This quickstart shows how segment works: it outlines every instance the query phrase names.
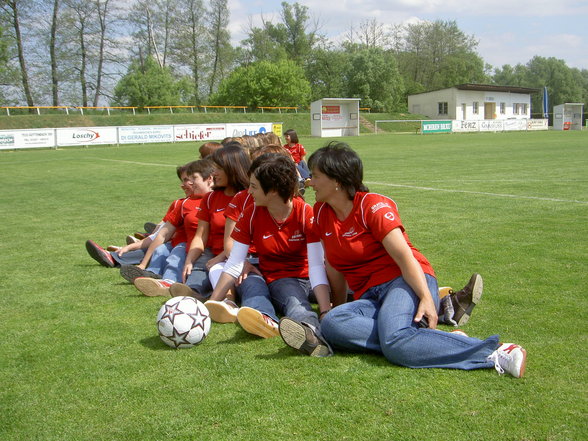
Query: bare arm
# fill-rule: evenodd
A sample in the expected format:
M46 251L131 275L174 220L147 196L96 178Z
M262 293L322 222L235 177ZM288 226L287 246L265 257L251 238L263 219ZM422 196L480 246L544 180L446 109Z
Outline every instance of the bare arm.
M333 268L327 260L325 262L326 271L329 282L331 289L331 299L333 307L346 303L347 299L347 290L348 286L342 273Z
M414 321L419 322L424 315L428 320L430 328L436 328L438 320L436 309L432 296L428 288L424 272L412 252L406 241L400 228L395 228L386 235L382 241L385 248L388 253L394 260L400 268L404 279L413 290L420 300L420 301Z
M148 248L142 260L138 266L143 269L146 268L156 248L171 239L176 230L175 226L170 223L166 222L159 230L155 238L151 243Z

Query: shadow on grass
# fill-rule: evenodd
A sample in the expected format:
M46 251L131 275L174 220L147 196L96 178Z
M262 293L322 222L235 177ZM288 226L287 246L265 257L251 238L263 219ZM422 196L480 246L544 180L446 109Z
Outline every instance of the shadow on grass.
M149 349L156 351L160 351L173 350L173 348L171 348L164 343L158 335L157 336L153 336L142 339L140 342L143 346Z

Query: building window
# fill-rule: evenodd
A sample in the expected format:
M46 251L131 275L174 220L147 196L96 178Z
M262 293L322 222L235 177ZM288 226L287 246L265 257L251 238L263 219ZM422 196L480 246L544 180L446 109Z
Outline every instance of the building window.
M525 104L522 104L522 113L523 115L527 115L527 112L528 106L525 102Z
M439 102L438 105L438 114L441 115L447 115L448 113L448 103L446 102Z
M473 102L473 114L479 114L479 103L477 102Z
M503 114L503 116L506 112L506 103L502 102L500 104L500 114Z

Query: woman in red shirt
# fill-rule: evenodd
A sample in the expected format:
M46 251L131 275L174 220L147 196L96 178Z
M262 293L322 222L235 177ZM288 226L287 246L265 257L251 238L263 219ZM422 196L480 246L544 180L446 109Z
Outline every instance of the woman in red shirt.
M393 364L415 368L435 367L439 368L474 369L495 367L500 373L507 372L516 377L523 376L525 368L526 351L516 344L500 344L497 335L481 340L436 329L439 304L437 281L430 263L410 242L394 201L382 195L370 193L363 183L363 165L357 154L344 143L332 143L312 153L308 163L312 172L311 185L315 191L317 202L314 207L316 232L320 237L325 251L327 271L335 297L344 297L346 282L354 292L354 301L334 307L323 319L320 329L322 335L332 347L352 351L372 351L382 353ZM292 346L307 354L310 340ZM308 336L308 331L300 325L299 334Z
M300 198L296 197L298 180L295 165L290 158L277 154L264 154L255 160L251 167L249 192L253 197L256 204L245 208L232 233L233 243L230 256L225 265L223 273L211 297L212 301L221 301L240 277L250 245L254 245L259 259L259 272L249 273L237 288L242 305L237 314L237 321L248 332L266 338L278 335L278 312L307 324L313 329L317 329L319 321L309 302L310 291L314 291L322 315L330 309L328 285L324 268L324 259L319 239L314 235L312 208Z

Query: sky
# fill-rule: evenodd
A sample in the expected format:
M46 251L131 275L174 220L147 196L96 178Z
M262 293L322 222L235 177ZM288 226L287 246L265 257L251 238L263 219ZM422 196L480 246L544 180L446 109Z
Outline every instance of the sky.
M535 56L552 57L565 60L567 66L588 70L588 0L430 0L298 0L299 4L307 6L312 19L320 23L319 31L333 41L340 41L352 26L358 27L362 21L375 19L380 23L391 25L429 20L455 21L459 29L467 35L473 35L478 41L477 51L484 61L497 69L505 65L525 64ZM232 40L235 45L246 37L246 33L251 23L255 26L260 26L262 18L278 23L282 0L229 0Z

